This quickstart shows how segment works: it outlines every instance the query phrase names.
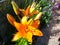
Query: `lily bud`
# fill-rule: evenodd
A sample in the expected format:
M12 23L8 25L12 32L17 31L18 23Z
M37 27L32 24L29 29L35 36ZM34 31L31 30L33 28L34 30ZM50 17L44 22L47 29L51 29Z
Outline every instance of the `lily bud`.
M11 2L14 12L17 14L15 15L19 15L20 14L19 9L19 8L15 2L13 1Z
M14 17L9 14L7 14L7 18L10 24L14 26L15 19L14 18Z
M30 13L32 13L35 9L36 3L34 1L32 5L31 4Z
M42 15L42 12L41 12L33 19L35 20L40 19Z

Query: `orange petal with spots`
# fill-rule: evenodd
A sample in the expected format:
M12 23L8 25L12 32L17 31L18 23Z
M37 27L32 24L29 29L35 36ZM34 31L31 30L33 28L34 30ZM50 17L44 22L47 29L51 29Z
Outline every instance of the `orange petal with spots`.
M33 27L38 28L38 27L40 23L40 21L38 20L36 20L32 22L31 25Z
M43 36L43 33L39 30L31 26L27 27L29 28L29 32L30 32L34 35L39 36Z
M32 31L33 35L39 36L43 36L43 34L40 30L36 29Z

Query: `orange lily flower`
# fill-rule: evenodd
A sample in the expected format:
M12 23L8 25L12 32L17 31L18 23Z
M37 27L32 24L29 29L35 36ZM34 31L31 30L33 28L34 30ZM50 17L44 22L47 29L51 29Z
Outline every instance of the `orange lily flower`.
M30 7L30 5L25 9L27 10L22 9L18 9L24 14L22 15L31 16L35 14L38 14L39 12L39 11L35 9L36 3L34 1L33 3Z
M31 6L29 5L26 10L22 9L19 8L17 4L13 1L11 2L14 12L17 14L15 15L19 15L21 11L23 14L24 15L29 16L27 15L31 16L35 14L38 14L39 12L39 11L35 9L36 3L34 1L33 4Z
M29 42L32 42L32 36L34 35L39 36L43 36L43 34L38 28L38 27L40 23L40 22L37 18L37 20L30 19L28 20L27 16L23 16L20 23L16 22L14 18L14 17L9 14L7 14L7 18L10 23L11 24L16 28L18 32L15 34L12 40L13 41L15 41L22 37L26 38Z

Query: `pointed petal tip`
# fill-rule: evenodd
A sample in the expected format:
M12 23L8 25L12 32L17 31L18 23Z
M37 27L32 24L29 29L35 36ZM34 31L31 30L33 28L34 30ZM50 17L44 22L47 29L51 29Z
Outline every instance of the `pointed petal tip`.
M12 1L11 0L11 4L16 2Z
M14 37L11 41L13 42L18 40L19 39L14 39Z
M42 15L42 11L41 13L40 11L34 19L35 20L40 19Z
M38 36L43 36L43 32L39 30L37 37Z
M7 13L6 17L7 17L8 20L10 16L10 14Z
M39 36L43 36L43 35L42 31Z
M9 16L8 12L7 14L7 18Z
M18 33L17 31L16 35L15 33L11 41L16 41L22 37L19 31Z

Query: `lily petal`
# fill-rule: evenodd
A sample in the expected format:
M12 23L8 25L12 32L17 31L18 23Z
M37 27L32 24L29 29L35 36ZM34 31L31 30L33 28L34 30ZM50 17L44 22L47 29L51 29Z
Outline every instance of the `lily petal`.
M30 42L32 42L32 36L33 36L31 32L27 32L25 36L26 39Z
M31 25L32 21L33 23L33 18L32 18L28 20L27 24L30 25Z
M29 15L30 7L30 5L29 5L26 10L26 14L24 15Z
M35 10L31 12L30 15L31 16L35 14L38 14L40 12L37 10Z
M26 10L22 9L20 9L18 10L22 12L24 16L28 16L30 9L30 5L29 5Z
M20 13L21 12L24 16L25 14L26 13L24 9L19 9Z
M23 36L19 33L21 32L17 32L14 36L12 40L13 41L15 41L21 38Z
M43 36L43 33L39 30L31 26L28 27L30 32L34 35L39 36Z
M23 16L21 22L21 23L25 25L27 23L27 19L28 17L27 16Z
M33 27L38 28L38 27L40 23L40 21L38 20L34 20L30 25Z
M17 22L14 22L14 24L18 32L19 30L20 34L21 32L23 36L25 33L25 28L26 30L27 26Z
M7 14L7 18L10 24L14 26L15 19L14 18L14 17L9 14Z

